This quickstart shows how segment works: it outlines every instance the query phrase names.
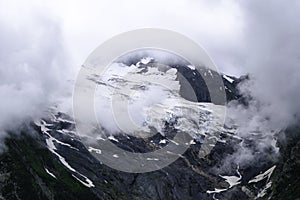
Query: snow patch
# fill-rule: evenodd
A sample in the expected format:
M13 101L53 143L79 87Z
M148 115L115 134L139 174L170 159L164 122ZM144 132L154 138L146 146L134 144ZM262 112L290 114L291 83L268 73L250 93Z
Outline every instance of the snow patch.
M208 70L208 72L213 79L214 77L212 73L211 70Z
M47 173L54 178L57 179L55 175L52 173L46 168L44 168Z
M209 191L209 190L205 192L209 194L219 193L229 190L227 189L219 189L215 188L213 191Z
M239 176L226 176L218 175L222 178L226 180L225 181L229 184L229 188L228 189L232 188L232 187L240 184L241 182L242 177L239 171L239 166L238 166L236 171L238 175Z
M64 145L77 150L80 151L76 148L71 146L70 144L64 143L51 136L48 132L50 129L46 127L50 126L54 126L52 124L48 124L44 121L42 120L38 122L35 122L36 125L40 127L42 132L48 136L47 140L46 138L46 143L48 148L50 151L51 152L56 155L62 164L71 171L76 173L84 178L86 182L81 181L81 180L72 174L73 178L74 177L84 185L87 187L95 187L92 181L85 176L78 172L67 162L65 158L56 152L57 149L54 142ZM45 168L46 172L53 177L56 178L54 174L52 174L49 170Z
M231 78L226 75L223 75L223 79L224 78L231 83L235 82L233 81L235 80Z
M149 63L154 59L150 57L144 57L146 58L142 58L140 62L141 63L145 65Z
M85 186L91 188L91 187L95 187L95 186L91 180L84 176L80 174L80 175L84 177L86 182L83 181L79 179L79 178L72 174L72 176Z
M272 184L271 180L270 182L267 183L265 187L261 190L259 192L257 195L258 196L254 199L258 199L264 197L267 193L268 189L271 188Z
M192 70L195 70L196 69L195 66L191 65L188 65L186 66Z
M116 142L119 142L119 140L117 139L112 135L108 137L108 139Z
M167 142L167 140L165 139L163 139L159 141L159 144L166 144Z
M88 151L91 152L95 152L96 154L100 154L103 152L101 150L96 148L90 147L88 147Z
M265 178L269 178L266 180L269 180L273 172L276 167L276 165L275 165L263 173L260 174L256 176L251 180L247 183L254 183L264 180Z
M160 159L156 158L147 158L147 160L152 161L158 161Z

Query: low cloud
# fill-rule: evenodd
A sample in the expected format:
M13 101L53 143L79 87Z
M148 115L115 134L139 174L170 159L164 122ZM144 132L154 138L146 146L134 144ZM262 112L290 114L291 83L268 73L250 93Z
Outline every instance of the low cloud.
M243 92L250 95L260 103L259 113L269 119L270 125L274 128L283 128L298 119L300 112L300 52L299 48L300 44L300 28L298 25L300 2L296 1L290 1L286 4L281 1L268 1L263 3L259 1L251 1L243 4L246 25L245 34L246 41L245 44L245 54L246 58L245 67L245 72L249 72L252 81L241 87Z
M262 2L257 0L242 2L221 0L212 2L202 1L181 2L167 1L135 1L131 3L120 1L115 2L107 1L90 3L69 1L64 2L46 1L41 4L26 1L26 3L5 1L0 2L0 96L1 100L0 111L0 138L5 135L4 130L10 127L14 127L25 118L37 116L65 92L65 82L70 71L74 73L93 49L102 42L116 34L133 29L148 27L164 28L177 31L190 37L204 46L222 71L231 74L250 74L250 81L240 86L242 93L253 98L249 107L239 107L232 101L229 106L229 113L236 117L239 127L238 134L245 137L254 130L258 129L273 136L273 131L283 129L287 126L297 122L300 114L300 95L299 90L300 64L300 38L299 13L300 3L294 0L287 2L276 0L270 0ZM264 141L271 144L272 140Z
M263 161L266 162L274 159L277 150L275 146L278 132L283 132L286 127L291 126L299 122L300 108L300 53L299 49L300 43L300 28L298 25L300 3L296 1L282 2L284 1L256 1L241 2L240 4L244 17L244 32L240 47L243 62L240 62L240 67L242 72L249 74L250 79L240 84L239 88L243 95L249 99L249 105L245 106L241 105L236 102L229 102L228 117L233 118L237 127L237 133L243 140L242 145L238 148L237 153L231 156L225 161L227 164L231 162L242 164L251 164L254 160L258 161L260 156L264 157ZM273 147L273 151L269 149ZM249 141L252 142L249 146Z
M66 81L67 74L66 53L63 46L63 40L61 36L61 31L60 24L52 18L49 18L46 13L42 13L36 8L29 8L25 10L19 9L6 11L4 8L0 8L0 13L6 17L1 18L0 23L0 97L1 101L0 108L1 113L0 120L0 137L2 141L5 136L7 130L16 128L26 119L40 116L50 104L63 94L63 88Z

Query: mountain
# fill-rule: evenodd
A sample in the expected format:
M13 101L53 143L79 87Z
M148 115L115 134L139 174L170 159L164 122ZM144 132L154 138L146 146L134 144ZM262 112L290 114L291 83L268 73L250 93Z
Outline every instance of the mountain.
M145 105L141 98L129 95L123 90L118 90L116 84L122 84L138 94L145 93L159 92L161 98L150 99L157 104L145 104L150 107L143 114L147 116L148 121L142 121L142 129L132 129L132 132L152 132L151 137L137 137L133 134L126 134L112 126L104 126L103 130L109 137L100 139L109 140L120 148L129 152L142 153L159 149L170 143L176 143L173 136L180 131L186 131L193 137L186 152L174 162L168 166L153 172L141 173L129 173L116 170L109 167L97 160L91 153L98 154L103 153L103 149L84 145L81 138L75 133L75 122L69 115L54 108L48 109L46 117L26 123L16 131L10 131L10 137L6 139L7 150L0 157L0 199L128 199L257 199L296 199L299 195L299 139L284 140L280 145L281 157L278 161L258 156L251 166L246 165L240 166L233 163L220 171L227 156L233 154L242 139L236 135L234 128L225 127L218 123L218 110L223 106L212 104L207 85L202 77L207 76L208 81L212 81L219 74L203 67L199 73L193 66L179 64L163 67L153 59L146 58L132 63L117 63L114 70L108 72L112 77L105 79L99 79L96 74L87 78L96 83L103 90L97 95L99 106L103 109L111 96L109 88L114 88L113 92L133 105ZM237 88L237 84L245 79L222 75L227 101L243 99ZM155 76L155 80L164 82L170 88L165 88L152 83L141 85L138 81L145 81L151 76ZM185 93L186 89L181 87L184 80L188 82L195 92L195 96ZM208 151L208 155L203 157L199 156L199 152L204 146ZM120 71L129 69L129 76L121 76ZM176 107L171 102L177 102L181 112L177 112ZM149 158L149 162L155 163L159 158ZM120 132L110 135L110 129ZM216 132L219 138L205 139L212 137ZM113 155L112 159L119 159L119 155ZM100 115L99 122L106 121ZM292 134L300 129L291 129ZM177 93L172 92L177 89Z
M273 185L270 196L270 199L300 199L300 176L299 178L300 170L300 126L292 126L287 129L279 141L280 151L281 154L280 159L274 172L274 176L272 178Z

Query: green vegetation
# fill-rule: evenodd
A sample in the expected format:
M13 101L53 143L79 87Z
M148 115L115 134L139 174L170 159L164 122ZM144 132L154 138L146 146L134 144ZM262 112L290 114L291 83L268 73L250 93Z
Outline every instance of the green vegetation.
M57 199L61 200L66 199L97 199L94 193L75 179L43 145L35 138L23 134L17 138L14 137L7 139L6 144L8 148L7 152L6 152L0 156L1 166L1 171L9 174L9 178L7 178L6 182L2 187L2 196L7 199L20 199L24 200L43 199ZM51 176L45 171L45 167L53 172L57 178L57 179Z

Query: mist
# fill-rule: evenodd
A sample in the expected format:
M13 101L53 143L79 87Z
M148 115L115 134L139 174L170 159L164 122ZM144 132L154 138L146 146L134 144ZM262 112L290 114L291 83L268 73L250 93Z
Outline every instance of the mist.
M228 41L232 40L231 33L235 38L238 34L233 30L240 26L240 20L234 22L234 16L238 15L237 7L233 3L207 4L201 1L194 2L152 1L133 1L124 3L123 1L80 1L76 2L70 1L30 1L22 2L1 0L0 5L0 95L1 100L0 111L0 131L1 145L7 136L7 130L15 129L26 120L43 117L45 110L52 106L60 99L65 100L64 96L71 97L73 83L68 80L74 81L81 65L88 56L99 44L113 36L122 32L140 28L150 27L170 29L185 34L199 42L207 41L211 38L217 38L221 35ZM157 10L155 15L151 12L145 12L145 10ZM71 100L67 107L72 107ZM197 7L201 8L200 14ZM216 47L215 42L212 46Z
M245 38L247 38L245 47L247 59L245 65L245 72L249 73L253 81L241 86L242 91L247 94L258 100L260 104L260 111L265 117L270 119L271 126L275 128L282 128L298 119L300 111L300 94L299 90L300 80L300 49L299 51L300 39L299 37L300 31L298 20L300 16L299 12L300 4L298 1L290 1L288 4L281 1L270 1L263 4L258 1L251 1L251 3L243 4L245 12L245 17L247 25L245 31Z
M269 136L257 145L263 150L265 146L274 145L273 137L276 132L297 122L300 114L300 101L299 84L300 70L299 66L300 52L300 28L297 21L300 17L299 11L300 7L299 2L295 1L284 2L278 0L261 2L256 0L244 2L230 1L191 1L187 2L161 1L140 1L134 0L129 2L117 1L80 1L76 2L70 1L46 1L42 3L31 1L24 3L9 1L0 1L0 96L1 100L0 111L0 138L5 138L7 129L15 127L25 119L30 118L40 117L43 111L65 95L73 91L65 88L68 79L74 80L81 65L91 52L104 41L119 33L139 28L152 27L169 29L184 34L200 44L205 48L220 70L226 74L239 76L249 73L250 81L244 83L239 86L241 93L252 98L247 108L231 101L228 106L228 116L236 119L236 124L240 127L236 133L242 137L251 137L253 132L259 130Z
M64 96L63 92L68 69L66 52L64 51L63 42L60 25L52 16L50 19L46 13L42 13L40 9L33 7L28 7L24 10L21 6L15 10L7 10L3 7L0 8L1 17L0 22L0 95L1 102L0 107L1 114L0 117L0 137L2 142L7 135L7 131L17 129L24 121L42 116L44 111L62 96Z
M227 116L235 121L237 127L237 133L243 140L236 153L225 160L225 165L232 163L237 163L243 165L248 165L252 162L261 162L260 158L264 157L262 164L269 161L277 158L278 149L276 142L279 134L283 133L287 127L292 126L299 122L300 106L300 94L299 90L300 82L300 52L299 48L300 44L300 29L297 20L300 16L299 10L300 6L299 1L290 1L287 3L280 1L250 1L239 4L244 14L245 26L243 40L241 41L240 51L243 58L240 65L244 74L249 74L249 80L244 82L239 85L239 89L244 96L249 100L249 105L245 106L241 105L234 101L229 103ZM250 148L246 141L254 142Z

